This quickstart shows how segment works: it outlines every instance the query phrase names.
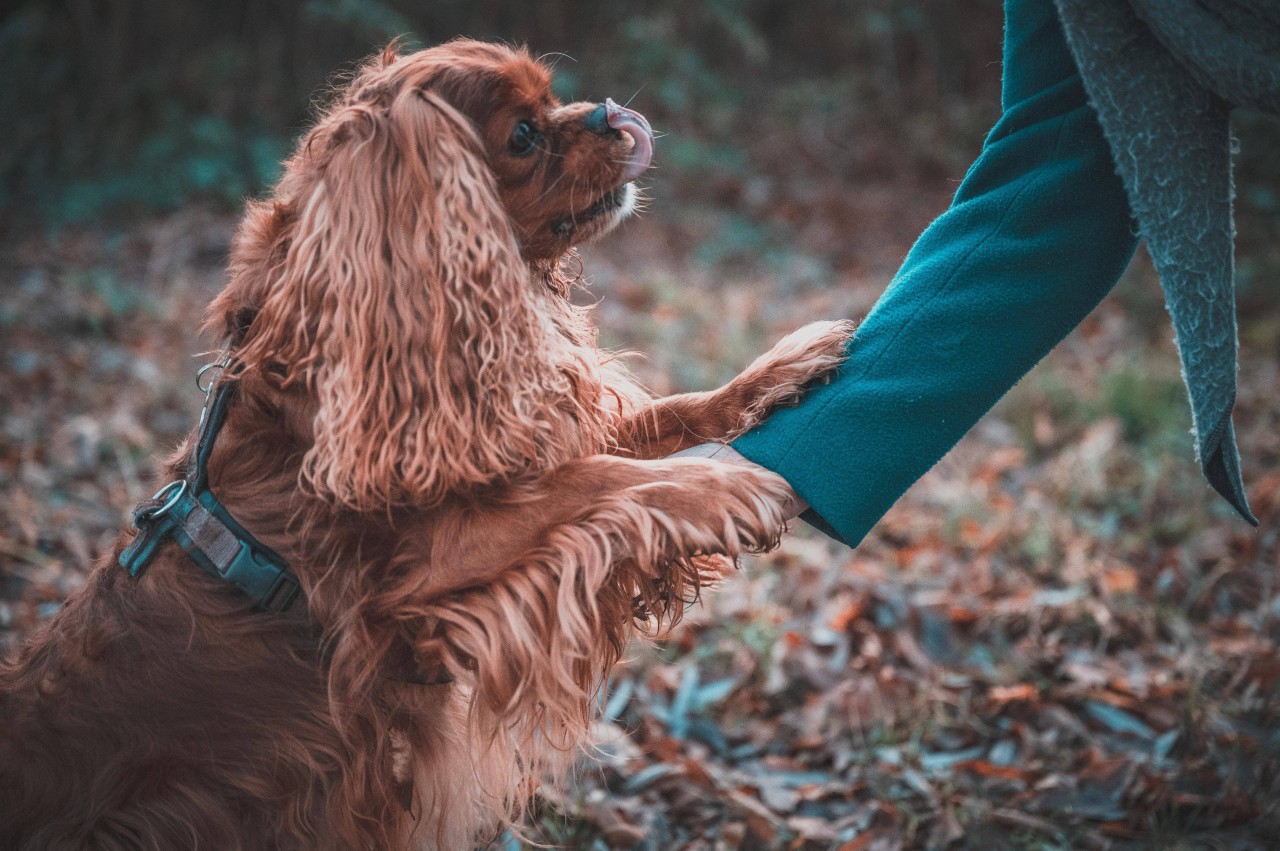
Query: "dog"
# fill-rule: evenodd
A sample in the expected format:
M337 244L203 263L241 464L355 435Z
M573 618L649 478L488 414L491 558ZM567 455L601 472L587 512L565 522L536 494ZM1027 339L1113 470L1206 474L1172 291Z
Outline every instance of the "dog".
M571 303L573 247L607 232L635 209L637 178L650 166L654 135L641 114L613 102L560 104L550 92L550 71L519 49L462 39L406 55L394 45L361 66L299 143L270 199L249 204L232 248L228 284L209 306L204 328L224 342L200 425L163 468L164 485L72 599L0 668L0 847L8 849L459 849L490 841L518 818L535 784L554 780L588 738L595 695L633 633L663 629L741 553L771 548L782 534L790 491L783 479L757 467L669 455L707 441L728 442L838 367L853 329L847 322L818 322L794 332L721 389L654 399L598 346L589 311Z

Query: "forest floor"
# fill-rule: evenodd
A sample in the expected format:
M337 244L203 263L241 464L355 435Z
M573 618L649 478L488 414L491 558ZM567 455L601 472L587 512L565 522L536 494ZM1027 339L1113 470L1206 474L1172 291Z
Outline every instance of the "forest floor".
M1077 848L1274 849L1280 813L1280 299L1244 298L1241 309L1242 364L1236 421L1257 530L1236 519L1200 480L1178 368L1155 277L1141 253L1115 293L898 504L855 551L799 524L774 553L743 560L738 573L693 607L671 637L635 647L609 680L600 725L601 752L583 762L566 794L540 789L526 841L567 848L719 849ZM193 426L201 400L194 373L216 341L196 337L201 309L219 288L235 218L197 206L130 224L5 236L0 277L0 650L8 650L59 607L126 523L131 506L153 491L155 466ZM864 315L921 227L945 204L954 180L915 185L897 180L834 193L817 184L746 182L721 203L656 200L651 212L583 253L605 345L642 353L634 368L657 393L715 387L789 330L813 319Z

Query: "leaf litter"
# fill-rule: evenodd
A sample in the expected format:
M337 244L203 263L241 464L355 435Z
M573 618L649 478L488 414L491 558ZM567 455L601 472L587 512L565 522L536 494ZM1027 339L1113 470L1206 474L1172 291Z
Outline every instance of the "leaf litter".
M1099 402L1098 386L1136 362L1151 382L1178 376L1167 336L1145 339L1122 291L1104 305L890 512L856 551L799 525L775 553L748 559L662 642L637 643L606 684L597 751L581 761L567 790L539 789L524 841L568 848L702 849L1107 848L1271 848L1280 822L1280 567L1277 366L1246 341L1237 419L1259 531L1231 519L1200 484L1182 422L1136 443L1126 439L1123 417ZM194 355L214 345L195 336L200 310L221 285L232 220L191 207L118 233L90 230L11 239L2 261L0 377L0 647L12 648L82 585L88 565L107 551L133 504L152 492L155 464L182 439L198 412ZM655 215L586 254L605 343L654 353L635 368L659 393L710 386L795 325L872 301L884 280L847 270L828 289L798 289L775 274L697 265L677 226ZM1127 286L1156 285L1140 261ZM883 237L905 247L915 221Z

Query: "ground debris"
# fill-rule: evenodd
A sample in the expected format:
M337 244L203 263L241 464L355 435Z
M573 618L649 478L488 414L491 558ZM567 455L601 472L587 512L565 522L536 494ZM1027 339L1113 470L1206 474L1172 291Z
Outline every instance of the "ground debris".
M556 847L686 849L1109 848L1269 848L1280 826L1280 474L1263 469L1249 484L1260 531L1245 528L1210 502L1191 458L1167 454L1185 442L1185 422L1132 441L1123 410L1106 407L1105 388L1136 370L1142 381L1178 385L1173 349L1133 331L1144 319L1125 292L1111 299L894 508L855 553L802 526L771 555L750 559L659 645L637 645L609 681L599 753L585 760L563 796L541 789L527 837ZM168 264L155 261L175 232L226 239L229 220L192 209L111 239L91 232L29 238L7 252L4 271L18 283L0 296L0 625L0 647L12 647L82 585L88 564L108 552L131 507L154 489L153 470L194 424L201 400L192 382L201 353L217 343L197 338L194 319L224 280L213 251ZM639 223L625 236L632 254L586 251L587 268L599 270L604 337L656 356L636 366L643 379L666 391L710 386L792 326L845 309L838 291L792 294L759 277L680 267L644 275L635 255L670 257L680 229L659 219ZM1275 460L1276 368L1242 369L1237 417L1243 456ZM868 304L883 280L844 280ZM1280 305L1250 318L1280 328ZM1138 267L1133 286L1155 287L1149 271ZM1242 362L1266 360L1245 344ZM910 244L907 230L885 239ZM623 289L644 298L613 299Z

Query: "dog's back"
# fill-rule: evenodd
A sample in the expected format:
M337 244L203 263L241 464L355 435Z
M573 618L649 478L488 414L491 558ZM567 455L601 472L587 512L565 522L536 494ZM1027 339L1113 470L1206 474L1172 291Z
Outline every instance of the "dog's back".
M8 851L67 849L285 848L324 820L320 812L340 776L341 749L330 722L312 645L291 638L278 621L247 610L234 596L204 593L181 600L175 586L200 577L157 576L158 582L132 582L115 564L99 565L85 587L11 659L0 665L0 849ZM161 556L153 569L160 575L183 569ZM311 847L325 847L320 836Z

